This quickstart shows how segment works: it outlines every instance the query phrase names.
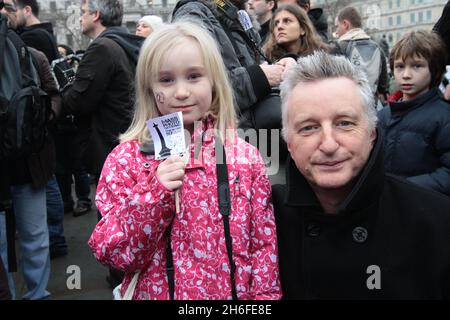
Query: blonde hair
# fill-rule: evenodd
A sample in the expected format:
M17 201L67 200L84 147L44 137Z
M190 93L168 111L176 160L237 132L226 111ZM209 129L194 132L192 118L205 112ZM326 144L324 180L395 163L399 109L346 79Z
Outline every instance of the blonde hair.
M214 120L214 126L224 138L226 132L236 128L236 117L232 90L221 55L214 40L206 30L190 22L177 22L172 24L168 24L152 33L145 41L141 50L136 70L136 78L135 82L136 94L135 110L131 125L125 133L120 136L121 142L137 139L140 144L150 142L151 138L146 126L146 120L160 116L151 85L156 78L167 52L188 39L194 40L199 46L205 68L213 89L211 107L204 117L211 116Z

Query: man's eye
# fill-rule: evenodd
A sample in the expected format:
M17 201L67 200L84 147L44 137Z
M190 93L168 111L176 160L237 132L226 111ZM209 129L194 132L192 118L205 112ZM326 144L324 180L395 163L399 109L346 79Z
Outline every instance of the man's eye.
M308 125L303 127L300 129L300 132L306 133L311 132L317 129L318 127L319 126L312 125Z
M351 121L341 120L343 121L339 121L338 124L339 127L347 128L353 125L355 123L349 122Z

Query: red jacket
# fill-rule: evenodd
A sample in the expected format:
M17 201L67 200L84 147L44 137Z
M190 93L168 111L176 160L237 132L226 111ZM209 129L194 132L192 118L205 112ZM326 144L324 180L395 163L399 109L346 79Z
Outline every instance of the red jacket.
M165 232L175 212L174 193L165 188L158 180L155 173L160 161L141 152L137 141L123 142L113 150L105 162L97 189L96 204L103 216L93 232L89 244L96 258L103 264L126 271L122 287L122 296L137 269L142 270L132 299L169 299L168 287L165 267L167 238ZM181 212L174 217L171 234L175 280L175 299L231 299L229 264L224 233L223 221L218 209L216 166L213 135L206 133L198 160L193 159L195 143L191 145L191 161L187 165L183 186L180 190ZM237 138L235 144L226 143L226 150L232 207L230 217L230 230L233 241L233 258L236 265L236 288L239 299L278 299L282 296L279 279L276 232L271 195L271 187L261 156L256 148ZM200 127L194 135L199 138L206 127Z

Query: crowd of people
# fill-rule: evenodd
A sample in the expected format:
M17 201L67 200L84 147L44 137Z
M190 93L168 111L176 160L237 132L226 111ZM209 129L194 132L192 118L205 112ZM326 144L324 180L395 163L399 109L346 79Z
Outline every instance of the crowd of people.
M92 40L82 56L66 45L56 43L51 23L39 21L39 3L35 0L0 0L1 18L7 46L19 43L29 51L40 79L39 86L49 96L49 112L45 142L38 151L0 158L0 299L17 299L12 274L15 258L11 253L17 230L22 272L28 290L22 299L51 299L47 287L52 259L71 253L64 236L63 213L72 212L76 217L98 209L98 221L87 244L97 260L109 268L108 280L117 299L214 299L231 300L328 299L450 299L450 108L445 73L449 62L448 19L449 1L433 31L409 31L389 50L366 34L359 11L350 5L337 12L332 39L324 11L303 0L179 0L168 23L157 16L144 15L136 24L136 35L122 27L123 7L120 0L81 0L80 30ZM191 138L185 155L158 159L146 121L181 111L184 129ZM279 130L283 139L275 141L286 171L286 184L272 185L267 173L268 163L260 151L264 137L250 144L240 130ZM4 84L10 71L1 64L0 101L13 102ZM64 79L51 75L56 65L65 69ZM96 195L91 194L91 179L96 183Z

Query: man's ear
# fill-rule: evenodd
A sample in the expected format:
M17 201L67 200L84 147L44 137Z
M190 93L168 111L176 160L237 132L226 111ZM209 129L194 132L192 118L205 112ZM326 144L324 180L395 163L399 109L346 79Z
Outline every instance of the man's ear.
M351 22L345 19L344 19L342 23L347 31L351 29L352 27Z
M93 21L95 22L100 20L100 12L98 11L96 11L94 15Z
M370 141L372 145L372 147L375 143L377 136L377 129L375 128L373 129L372 130L372 131L370 135Z
M268 2L269 8L271 11L272 11L275 5L275 1L273 0L272 0Z

